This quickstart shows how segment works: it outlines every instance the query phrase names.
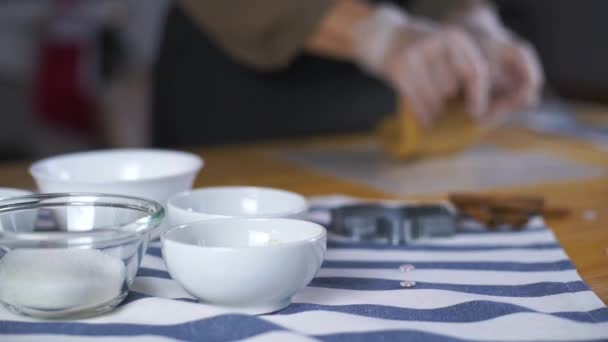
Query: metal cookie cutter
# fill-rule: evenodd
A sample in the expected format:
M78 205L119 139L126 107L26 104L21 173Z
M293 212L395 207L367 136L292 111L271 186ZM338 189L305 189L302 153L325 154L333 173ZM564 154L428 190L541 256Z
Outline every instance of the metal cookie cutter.
M408 205L392 206L376 203L364 203L341 206L329 209L331 221L328 227L332 232L356 241L371 241L393 245L404 244L418 239L451 236L456 232L456 217L455 212L451 207L441 204Z

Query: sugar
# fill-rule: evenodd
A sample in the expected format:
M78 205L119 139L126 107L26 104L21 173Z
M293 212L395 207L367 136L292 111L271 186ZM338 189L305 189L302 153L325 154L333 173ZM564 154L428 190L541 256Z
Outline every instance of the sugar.
M11 305L48 310L82 307L91 307L105 303L119 296L122 290L125 277L125 266L121 259L103 253L94 249L16 249L8 252L0 261L0 300Z

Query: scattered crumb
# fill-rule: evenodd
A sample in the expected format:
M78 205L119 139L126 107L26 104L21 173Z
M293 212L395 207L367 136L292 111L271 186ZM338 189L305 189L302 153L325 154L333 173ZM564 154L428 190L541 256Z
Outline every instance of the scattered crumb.
M585 210L583 213L583 219L587 221L595 221L597 217L597 215L595 211L593 210Z

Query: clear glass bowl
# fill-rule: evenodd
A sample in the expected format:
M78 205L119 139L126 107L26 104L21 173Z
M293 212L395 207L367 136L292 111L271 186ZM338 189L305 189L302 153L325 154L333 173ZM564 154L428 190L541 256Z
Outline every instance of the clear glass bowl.
M126 297L137 272L152 232L164 219L164 208L154 201L133 197L114 195L75 193L60 194L43 194L9 198L0 201L0 302L13 311L27 315L46 318L83 317L99 314L112 309Z

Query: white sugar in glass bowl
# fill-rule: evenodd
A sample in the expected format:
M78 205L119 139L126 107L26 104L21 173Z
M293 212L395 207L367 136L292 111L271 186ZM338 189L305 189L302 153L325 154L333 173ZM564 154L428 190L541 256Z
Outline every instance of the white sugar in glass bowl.
M26 315L48 318L83 317L103 313L115 307L126 297L135 277L152 231L164 219L164 208L156 202L134 197L102 194L71 193L67 194L42 194L7 198L0 201L0 299L0 303L14 311ZM23 217L33 217L36 224L24 224Z
M168 225L173 226L206 219L233 217L250 218L304 218L308 209L307 199L296 193L274 188L246 186L224 186L200 188L175 194L167 201L167 209Z
M30 172L42 193L61 192L87 192L117 194L140 197L153 200L164 205L169 197L175 193L190 189L197 174L203 166L203 160L195 154L179 151L155 149L111 149L74 153L52 157L38 161L31 165Z
M188 292L205 303L228 309L232 311L251 314L262 314L277 311L289 305L293 296L310 282L321 268L326 248L326 231L322 226L308 221L279 218L258 219L244 218L223 218L206 220L179 226L172 228L161 235L163 256L168 269L173 279L180 283Z

